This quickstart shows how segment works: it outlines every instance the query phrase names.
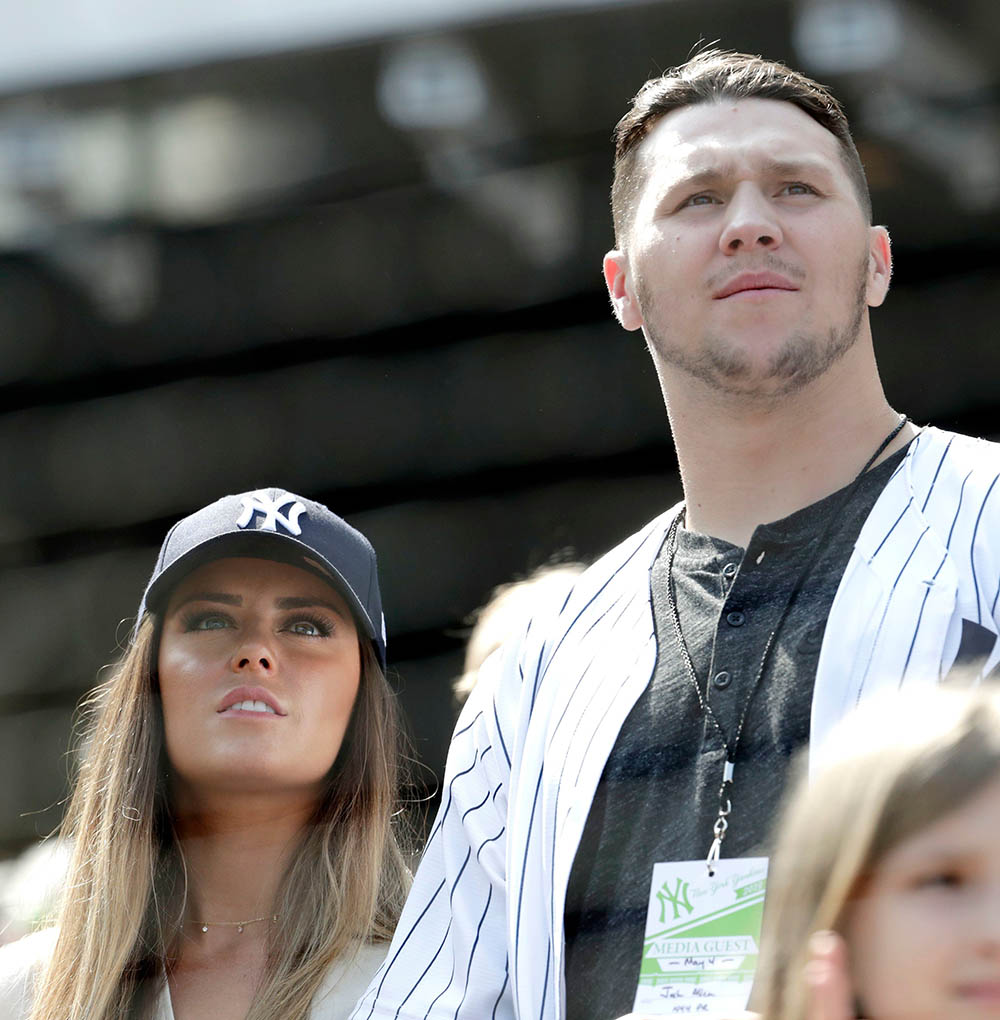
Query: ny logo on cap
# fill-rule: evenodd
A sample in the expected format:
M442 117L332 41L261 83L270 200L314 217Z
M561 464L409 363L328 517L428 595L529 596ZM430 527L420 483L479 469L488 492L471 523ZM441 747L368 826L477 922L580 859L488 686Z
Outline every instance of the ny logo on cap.
M264 518L260 525L260 530L276 532L278 523L291 534L298 536L303 532L297 521L301 514L305 512L305 506L293 496L286 493L275 499L270 498L266 490L259 490L242 498L242 510L236 522L238 528L246 528L252 521L255 514L260 513ZM287 514L281 513L282 509L290 504Z

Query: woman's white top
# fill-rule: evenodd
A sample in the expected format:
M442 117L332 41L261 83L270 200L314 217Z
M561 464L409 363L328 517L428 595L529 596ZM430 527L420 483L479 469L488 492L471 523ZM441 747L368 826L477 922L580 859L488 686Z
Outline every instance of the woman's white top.
M0 1020L26 1020L30 1014L35 980L54 948L57 929L51 928L30 935L0 948ZM311 1020L345 1020L385 957L388 944L363 944L347 965L338 960L332 965L314 999L310 1015ZM168 986L165 982L152 1015L152 1020L175 1020Z

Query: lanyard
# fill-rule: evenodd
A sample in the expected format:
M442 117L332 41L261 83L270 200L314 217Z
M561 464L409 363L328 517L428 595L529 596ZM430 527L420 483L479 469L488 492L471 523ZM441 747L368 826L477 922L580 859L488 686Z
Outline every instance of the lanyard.
M761 683L776 639L795 601L817 560L834 523L839 522L846 507L854 496L864 475L900 432L909 419L903 414L896 425L882 441L851 483L835 512L831 514L821 533L812 540L814 548L790 591L778 620L768 637L753 681L742 708L731 743L708 701L708 677L704 696L682 631L676 598L673 569L677 545L677 533L684 510L683 504L672 520L666 539L669 551L667 566L667 605L688 676L693 685L701 711L710 718L722 741L726 754L719 796L718 814L713 826L713 840L706 860L709 876L714 875L714 867L721 855L722 844L729 826L728 817L731 813L734 772L738 750L751 703Z

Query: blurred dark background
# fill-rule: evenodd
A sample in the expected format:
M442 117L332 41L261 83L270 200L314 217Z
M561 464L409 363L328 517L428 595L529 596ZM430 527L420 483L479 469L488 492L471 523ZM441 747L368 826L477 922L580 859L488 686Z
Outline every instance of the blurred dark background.
M567 549L592 559L678 498L676 466L655 376L640 339L612 323L599 268L609 241L610 130L646 77L682 60L700 39L784 59L832 85L846 103L872 184L877 219L891 227L897 261L893 292L873 322L889 399L915 419L992 437L1000 433L1000 359L994 322L1000 279L1000 10L994 0L673 0L655 3L374 0L363 6L304 1L164 4L154 25L122 5L63 1L11 13L0 47L0 508L0 857L15 853L57 823L68 770L66 752L73 707L126 636L161 536L176 518L224 493L277 484L323 500L370 536L379 553L393 670L424 763L417 785L432 790L454 717L449 681L461 671L463 619L494 587Z

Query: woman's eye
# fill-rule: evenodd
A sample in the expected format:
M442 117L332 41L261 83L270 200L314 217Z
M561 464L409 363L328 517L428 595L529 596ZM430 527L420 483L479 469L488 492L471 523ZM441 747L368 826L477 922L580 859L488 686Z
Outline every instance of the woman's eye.
M714 204L718 201L713 196L706 194L697 194L686 200L685 205L690 206L704 206Z
M196 613L184 619L184 630L189 631L200 631L224 629L232 626L232 620L224 614L212 613Z
M286 628L288 631L305 636L316 637L326 637L331 633L332 629L326 621L320 619L306 618L298 618L290 623Z

